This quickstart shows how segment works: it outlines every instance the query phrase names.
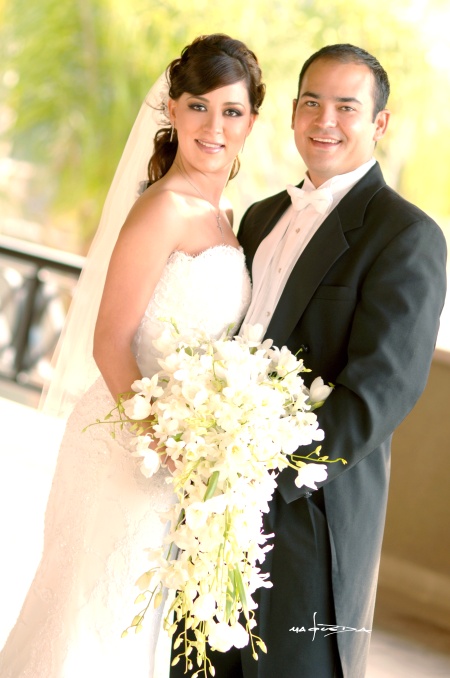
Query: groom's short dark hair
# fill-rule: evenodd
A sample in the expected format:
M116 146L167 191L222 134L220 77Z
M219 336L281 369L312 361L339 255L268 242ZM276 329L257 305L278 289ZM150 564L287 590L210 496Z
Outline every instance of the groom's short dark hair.
M342 63L353 63L365 65L373 72L375 86L374 93L374 119L378 112L385 109L390 91L390 86L388 76L386 72L376 58L363 49L349 44L337 44L325 46L309 57L302 67L299 78L297 98L300 93L301 85L306 72L310 65L315 61L319 59L334 61L338 61Z

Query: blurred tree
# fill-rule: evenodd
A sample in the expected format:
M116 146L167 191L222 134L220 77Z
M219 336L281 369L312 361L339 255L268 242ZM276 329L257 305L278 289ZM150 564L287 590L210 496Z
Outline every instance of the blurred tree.
M84 251L95 228L103 200L132 123L147 90L166 65L198 34L224 31L245 41L258 54L268 88L266 100L255 130L247 142L240 177L230 185L230 196L237 206L237 217L251 201L285 187L285 183L299 180L304 169L291 139L290 120L298 73L302 62L315 50L328 43L347 42L360 45L377 56L388 71L393 86L390 107L394 113L390 131L377 150L389 183L440 219L450 214L448 191L449 162L436 162L437 151L441 157L450 151L448 109L450 84L447 72L438 65L448 62L448 51L439 56L434 36L446 44L445 32L435 33L441 24L448 25L449 11L444 0L399 0L393 7L390 0L380 0L375 6L357 0L227 0L226 6L198 0L78 0L72 3L47 0L31 5L23 0L0 0L0 98L0 129L4 155L31 163L33 180L22 208L24 217L46 224L48 243L52 231L79 233L78 251Z
M14 123L8 132L12 145L11 155L18 160L27 160L39 168L35 181L39 184L27 211L31 217L59 224L63 229L79 227L82 242L92 234L107 187L136 112L136 103L144 94L146 83L152 81L162 70L165 53L174 51L155 22L137 21L136 15L125 11L125 2L79 0L73 3L62 3L57 0L43 0L32 7L23 0L8 3L2 40L5 66L3 81L7 93L6 103L15 114ZM150 60L143 45L153 44Z

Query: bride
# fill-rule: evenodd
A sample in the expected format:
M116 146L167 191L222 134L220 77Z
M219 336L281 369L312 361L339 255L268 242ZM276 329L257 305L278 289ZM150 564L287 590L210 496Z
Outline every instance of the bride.
M159 335L164 319L175 319L181 332L197 326L217 336L229 325L239 326L250 300L250 284L243 256L232 229L232 213L221 196L228 179L238 173L238 156L265 95L256 56L241 42L219 33L195 39L168 67L162 81L158 81L141 109L114 179L88 260L78 287L59 355L55 380L47 396L47 412L76 404L68 420L46 512L44 554L18 619L0 656L1 678L93 678L98 676L148 678L154 675L154 656L161 614L157 609L146 620L142 633L120 638L134 616L135 580L149 566L145 549L160 544L165 529L157 515L173 502L165 468L147 480L126 446L131 434L124 430L113 440L107 428L95 425L83 433L83 428L111 410L119 394L129 391L133 381L158 370L158 355L151 340ZM154 130L159 125L148 169L148 186L135 201L144 158L149 159Z

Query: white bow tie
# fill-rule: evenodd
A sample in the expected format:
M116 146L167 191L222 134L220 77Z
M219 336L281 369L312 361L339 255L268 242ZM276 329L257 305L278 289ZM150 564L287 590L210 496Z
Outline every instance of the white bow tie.
M333 203L333 196L331 190L328 188L321 188L310 191L305 191L305 190L292 185L287 185L287 190L291 198L294 210L299 212L311 203L318 213L325 214L328 208Z

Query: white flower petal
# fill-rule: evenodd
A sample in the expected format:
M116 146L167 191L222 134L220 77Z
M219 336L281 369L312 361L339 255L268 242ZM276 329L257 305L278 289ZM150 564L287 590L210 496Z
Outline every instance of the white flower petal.
M214 596L210 593L198 596L195 600L192 607L192 614L202 621L206 621L212 618L215 612L216 606L216 602Z
M333 389L331 386L325 385L322 378L318 377L312 382L309 391L309 399L312 404L317 403L321 403L327 399Z
M130 419L135 420L144 420L150 415L151 411L151 404L147 401L145 397L141 395L136 395L123 403L125 415Z
M326 480L328 474L326 465L312 462L313 463L302 463L302 465L299 469L297 477L294 482L297 487L300 488L304 485L310 489L317 490L316 482L321 482Z

